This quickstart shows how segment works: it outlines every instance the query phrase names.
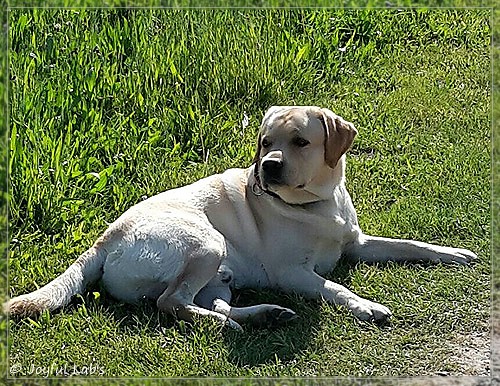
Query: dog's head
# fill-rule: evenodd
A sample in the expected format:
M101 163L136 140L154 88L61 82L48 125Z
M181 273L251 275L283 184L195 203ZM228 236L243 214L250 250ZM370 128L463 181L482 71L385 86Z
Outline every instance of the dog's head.
M328 109L311 106L274 106L267 111L263 119L260 129L257 152L254 160L256 171L263 189L274 193L287 203L296 204L318 201L331 198L333 186L342 180L344 172L344 155L351 145L357 132L352 123L348 122Z

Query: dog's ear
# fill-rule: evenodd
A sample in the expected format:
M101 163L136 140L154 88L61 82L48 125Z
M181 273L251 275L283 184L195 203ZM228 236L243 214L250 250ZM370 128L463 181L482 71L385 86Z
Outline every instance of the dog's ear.
M325 140L324 144L325 148L325 161L332 169L335 168L339 160L352 144L357 132L353 124L345 120L328 109L322 108L320 111L321 119L325 128Z
M257 143L257 148L256 153L252 162L252 164L256 163L258 162L260 158L261 146L261 138L262 134L260 133L259 132Z

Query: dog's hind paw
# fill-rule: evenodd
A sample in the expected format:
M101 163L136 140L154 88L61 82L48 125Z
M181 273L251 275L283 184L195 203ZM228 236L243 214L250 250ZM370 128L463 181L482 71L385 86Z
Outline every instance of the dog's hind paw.
M235 321L229 318L227 318L226 322L226 326L227 326L237 331L242 332L243 332L243 329L241 325Z
M298 318L298 316L295 312L290 309L279 306L271 305L267 305L268 309L260 316L262 317L254 319L254 323L261 326L272 327L276 327L294 320Z
M269 311L268 314L269 322L277 324L280 324L288 322L298 318L298 315L293 311L289 309L277 306L277 307Z

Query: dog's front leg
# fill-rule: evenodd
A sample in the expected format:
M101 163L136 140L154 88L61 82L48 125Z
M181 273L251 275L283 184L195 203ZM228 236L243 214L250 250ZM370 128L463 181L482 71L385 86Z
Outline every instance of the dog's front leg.
M341 285L325 279L317 274L313 271L302 268L290 269L282 276L283 280L280 283L280 288L288 292L294 292L313 299L323 299L331 303L347 307L355 316L361 320L382 322L388 320L391 315L390 311L387 307L360 297Z
M390 261L401 262L412 261L414 262L419 261L437 263L448 263L467 264L478 257L470 250L435 245L417 241L369 236L361 234L357 240L346 245L343 254L351 260L369 262L385 262Z

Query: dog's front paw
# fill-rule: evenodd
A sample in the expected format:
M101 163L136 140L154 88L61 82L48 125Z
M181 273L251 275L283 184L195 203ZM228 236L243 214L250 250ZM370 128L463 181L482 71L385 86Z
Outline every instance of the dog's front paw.
M348 307L355 316L359 319L363 321L373 321L383 323L388 321L392 314L390 310L386 307L382 305L365 299L359 298L349 302Z
M446 247L439 247L437 251L437 262L449 264L460 264L464 265L469 263L477 259L477 255L469 250L465 249Z

